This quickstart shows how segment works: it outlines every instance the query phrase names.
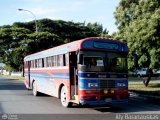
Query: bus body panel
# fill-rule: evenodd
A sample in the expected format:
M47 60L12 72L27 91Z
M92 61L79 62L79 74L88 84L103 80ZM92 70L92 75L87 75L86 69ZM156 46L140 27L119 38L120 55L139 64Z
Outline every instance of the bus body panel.
M37 83L37 89L39 92L47 94L52 96L59 97L59 89L62 84L67 86L70 91L69 83L70 85L69 76L69 71L68 67L60 68L56 67L58 68L52 68L42 69L44 68L40 69L31 69L30 74L31 83L33 83L33 81L36 81ZM29 84L28 81L29 81L27 77L28 77L28 73L26 70L25 75L25 80L26 78L25 83L26 87L29 88ZM31 88L33 87L31 86L30 86Z
M82 51L87 55L87 51L100 51L110 53L117 53L117 55L122 54L128 54L128 46L123 43L117 40L107 38L97 37L92 37L76 41L62 45L30 55L29 55L24 58L25 66L25 83L26 87L32 89L32 85L34 81L37 83L37 87L38 91L49 95L54 96L60 98L60 90L63 85L67 87L68 99L72 101L75 100L77 101L75 103L95 105L99 105L111 103L127 103L129 95L128 92L128 77L127 72L119 72L111 71L105 72L85 71L78 71L79 67L77 63L78 58L78 54ZM36 67L35 66L36 62L40 59L45 59L49 56L51 60L53 60L52 56L56 56L63 55L63 62L65 54L68 54L68 64L64 66ZM56 62L60 62L59 61L56 57ZM76 55L71 55L72 52ZM77 74L76 72L74 69L77 69ZM34 64L31 63L33 60ZM75 65L72 64L74 61ZM101 64L101 61L98 63ZM76 79L77 81L73 80ZM52 64L54 63L49 63Z
M98 105L113 103L126 103L128 99L129 96L128 91L128 84L127 75L125 74L115 74L104 73L84 72L80 72L79 75L79 95L80 102L81 104ZM95 84L98 86L88 86L91 84ZM118 85L120 84L123 85L123 86ZM114 74L114 78L112 77Z

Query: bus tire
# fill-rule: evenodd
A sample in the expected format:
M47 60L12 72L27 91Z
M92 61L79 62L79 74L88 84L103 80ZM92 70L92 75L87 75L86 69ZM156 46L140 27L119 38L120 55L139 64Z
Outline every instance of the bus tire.
M32 85L32 92L34 96L39 96L40 93L37 91L37 85L35 80Z
M68 97L67 88L68 87L64 86L61 88L61 95L60 93L61 101L62 106L67 108L72 106L72 105L71 101L70 103Z

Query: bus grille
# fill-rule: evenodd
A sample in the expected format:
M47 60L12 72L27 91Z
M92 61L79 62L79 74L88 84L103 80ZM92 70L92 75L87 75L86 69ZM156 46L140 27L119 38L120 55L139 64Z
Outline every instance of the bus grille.
M100 80L100 89L113 88L115 88L115 80Z

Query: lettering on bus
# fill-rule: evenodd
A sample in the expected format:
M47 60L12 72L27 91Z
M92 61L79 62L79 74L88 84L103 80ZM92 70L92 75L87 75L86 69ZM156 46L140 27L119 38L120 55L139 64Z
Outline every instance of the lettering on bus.
M98 75L99 78L106 78L108 76L106 75Z

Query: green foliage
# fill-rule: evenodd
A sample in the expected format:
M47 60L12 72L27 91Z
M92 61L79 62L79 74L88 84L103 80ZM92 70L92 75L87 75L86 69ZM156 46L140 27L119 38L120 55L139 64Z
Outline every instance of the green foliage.
M17 22L15 23L11 26L0 26L0 45L1 43L0 50L0 61L4 63L5 63L9 70L22 70L23 66L23 58L27 55L40 51L62 44L80 39L87 37L108 36L108 31L105 29L104 31L102 26L97 23L87 23L89 24L81 23L75 23L70 21L68 22L62 20L58 20L54 21L49 19L40 19L42 20L37 20L38 32L35 32L35 22L33 21L28 22L24 23Z
M15 69L13 67L9 66L4 66L4 69L11 72L11 71L15 71Z
M138 60L139 66L140 67L149 67L156 68L160 67L160 50L159 52L160 46L160 1L158 0L121 0L118 7L117 8L115 13L116 23L118 26L119 30L118 34L124 39L125 39L128 45L130 50L129 57L129 66L131 70L134 66L133 62L134 62L132 54L135 50L138 55L139 61Z

